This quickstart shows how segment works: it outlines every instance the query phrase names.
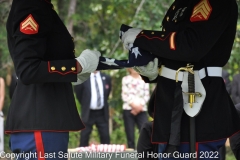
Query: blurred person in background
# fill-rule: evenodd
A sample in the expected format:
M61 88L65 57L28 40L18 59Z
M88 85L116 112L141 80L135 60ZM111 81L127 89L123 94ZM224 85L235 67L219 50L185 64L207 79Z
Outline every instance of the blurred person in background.
M229 94L230 96L231 94L232 86L231 82L229 78L229 74L228 71L223 69L222 72L222 77L224 81L226 88L226 89Z
M232 151L234 154L237 160L240 160L240 132L237 133L233 135L233 136L229 138L230 142L230 148L231 146ZM240 118L240 103L239 103L235 105L237 111ZM239 122L240 124L240 121Z
M232 99L234 103L235 104L236 104L240 103L240 74L237 74L233 76L232 86L231 93Z
M4 151L4 117L3 110L5 95L5 83L3 78L1 76L0 79L0 151Z
M153 144L151 140L152 130L153 124L153 120L149 120L151 121L148 121L143 124L141 129L140 132L137 145L137 152L141 154L143 153L145 155L142 157L137 159L140 160L150 160L155 159L148 155L150 154L153 153L158 153L158 146L157 144ZM148 105L147 111L149 116L152 118L153 118L154 112L154 107L155 93L155 89L151 95ZM156 159L158 158L154 158Z
M224 81L226 88L226 89L230 96L231 92L231 89L232 85L231 87L231 82L229 78L229 74L228 71L223 69L222 72L222 77ZM222 146L219 151L220 156L220 160L225 160L226 158L226 144Z
M74 88L74 92L75 90L77 100L80 102L81 106L81 114L82 120L85 126L85 129L80 132L80 141L79 146L82 147L89 146L89 142L91 133L94 125L97 127L100 138L100 143L103 144L110 144L109 125L109 107L108 100L111 90L111 78L109 75L99 72L101 71L96 71L92 73L91 72L90 78L83 83L79 85L75 85Z
M7 71L6 80L6 84L9 88L9 96L11 100L13 95L13 94L17 84L17 79L15 71L11 71L13 70L9 67Z
M140 130L143 124L148 121L147 112L146 114L147 108L147 104L150 96L149 93L150 92L149 88L149 84L144 82L139 74L132 68L127 68L129 75L123 77L122 80L122 90L121 94L123 102L123 117L126 134L128 148L136 149L135 148L135 123L137 126L138 130Z

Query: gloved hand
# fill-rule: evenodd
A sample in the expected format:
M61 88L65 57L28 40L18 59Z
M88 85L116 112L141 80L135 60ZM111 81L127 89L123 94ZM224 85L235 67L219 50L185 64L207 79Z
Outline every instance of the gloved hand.
M82 70L81 73L90 73L96 70L97 66L98 66L99 60L100 55L101 55L99 51L96 51L87 49L85 50L81 53L79 57L75 58L80 64L82 66Z
M150 61L146 66L137 66L133 67L134 69L135 70L140 74L146 77L149 77L147 78L151 81L155 79L156 79L156 78L158 75L158 58L155 58L154 61Z
M80 73L78 74L77 75L77 82L72 82L73 85L78 85L84 82L89 78L91 73Z
M143 30L141 29L135 28L131 28L129 29L123 34L122 39L121 39L125 48L126 49L130 48L128 46L129 44L133 44L134 40L135 42L136 36Z

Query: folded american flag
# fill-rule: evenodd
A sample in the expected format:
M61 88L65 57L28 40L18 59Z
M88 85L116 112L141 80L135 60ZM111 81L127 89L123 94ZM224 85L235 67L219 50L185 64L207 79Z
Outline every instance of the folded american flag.
M136 66L143 66L148 64L148 62L153 60L156 56L151 53L144 50L140 48L133 45L134 44L129 44L128 48L129 50L128 60L117 60L112 58L100 57L99 62L97 69L98 70L108 70L115 69L130 68ZM132 27L122 24L120 28L119 35L120 39L121 39L123 34L129 29L132 28Z

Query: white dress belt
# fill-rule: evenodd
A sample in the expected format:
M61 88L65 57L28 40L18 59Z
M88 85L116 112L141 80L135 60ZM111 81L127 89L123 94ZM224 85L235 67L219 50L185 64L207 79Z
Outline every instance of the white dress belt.
M162 65L160 69L159 70L159 76L162 76L169 79L175 80L176 72L178 70L174 70L166 67ZM208 67L207 66L208 76L215 77L222 77L222 67ZM203 68L199 70L194 70L195 74L197 73L199 74L199 78L202 79L205 77L206 77L205 68ZM183 79L183 73L185 72L180 71L178 74L178 81L182 81Z

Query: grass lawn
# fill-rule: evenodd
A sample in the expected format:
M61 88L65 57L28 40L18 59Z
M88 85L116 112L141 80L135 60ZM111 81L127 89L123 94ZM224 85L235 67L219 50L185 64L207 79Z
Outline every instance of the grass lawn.
M226 146L226 160L236 160L236 159L233 154L230 147L228 146Z

